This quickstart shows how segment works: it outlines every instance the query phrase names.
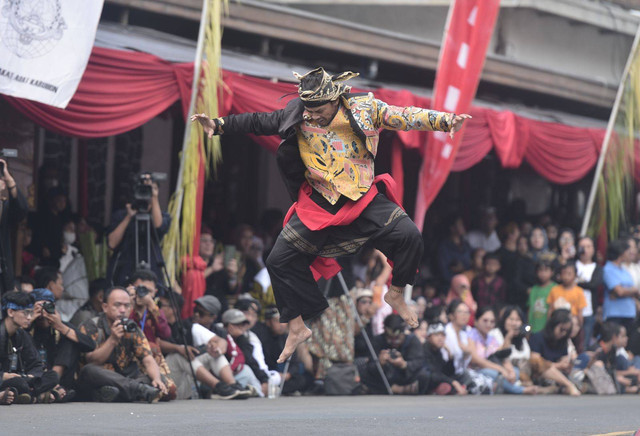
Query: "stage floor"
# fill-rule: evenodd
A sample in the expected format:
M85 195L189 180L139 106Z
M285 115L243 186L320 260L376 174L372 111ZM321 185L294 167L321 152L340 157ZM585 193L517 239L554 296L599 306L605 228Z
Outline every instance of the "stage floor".
M327 397L296 397L229 401L211 400L181 401L151 405L145 404L113 404L81 403L0 407L1 434L37 435L125 435L170 434L183 436L200 434L257 436L272 435L284 436L305 435L474 435L588 435L599 434L630 435L640 428L640 396L627 396L570 398L563 396L540 396L534 397L501 395L492 397L438 397L434 396L414 397L405 396Z

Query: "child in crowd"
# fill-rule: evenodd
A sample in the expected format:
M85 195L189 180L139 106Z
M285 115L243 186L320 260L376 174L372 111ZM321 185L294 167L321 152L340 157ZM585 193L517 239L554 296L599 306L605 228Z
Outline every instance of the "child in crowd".
M453 361L450 352L442 353L443 347L446 351L445 340L445 325L439 322L429 325L427 332L427 341L424 345L425 362L430 374L432 384L437 386L433 392L437 394L444 395L451 393L455 393L459 395L467 395L466 387L452 377L456 376ZM447 360L443 355L447 354Z
M539 261L536 265L536 274L538 284L531 287L528 291L529 295L528 304L529 309L528 314L528 318L531 329L531 333L535 333L542 330L545 325L549 308L547 304L547 299L551 291L557 284L551 280L553 273L549 262Z
M625 327L618 324L612 324L615 331L613 340L616 351L615 364L616 375L619 383L625 387L635 385L635 390L638 391L638 382L640 378L640 356L635 356L626 349L628 342L628 335ZM633 388L629 389L625 389L625 392L634 392Z
M506 302L506 285L504 279L498 275L501 267L500 259L498 255L493 253L487 253L483 259L483 272L473 280L471 284L471 288L472 294L479 307L490 306L495 307Z
M547 298L547 304L549 305L548 314L552 312L557 304L561 305L566 301L570 306L571 314L577 317L581 327L583 323L583 318L582 313L587 304L583 290L576 283L576 267L574 263L568 263L560 267L560 284L553 287Z

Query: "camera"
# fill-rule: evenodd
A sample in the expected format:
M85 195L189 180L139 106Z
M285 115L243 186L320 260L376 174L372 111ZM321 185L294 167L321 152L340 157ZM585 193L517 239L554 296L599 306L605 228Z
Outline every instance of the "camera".
M142 298L149 294L149 292L150 292L148 288L144 286L137 286L135 287L136 295L137 297Z
M5 149L0 150L0 158L17 158L18 156L18 151L17 149L13 149L3 148ZM4 163L0 162L0 176L1 178L4 174L5 168Z
M136 322L135 321L128 318L122 318L121 320L121 324L123 328L126 333L131 333L136 332L138 327Z
M400 357L400 353L395 349L391 349L390 351L390 355L391 359L398 359L396 358Z
M43 301L42 305L42 309L48 313L50 314L54 314L56 309L55 308L55 303L50 301Z
M152 197L152 188L151 184L147 184L149 180L154 181L152 175L149 173L144 173L139 175L133 188L133 199L131 203L132 210L141 211L148 211Z

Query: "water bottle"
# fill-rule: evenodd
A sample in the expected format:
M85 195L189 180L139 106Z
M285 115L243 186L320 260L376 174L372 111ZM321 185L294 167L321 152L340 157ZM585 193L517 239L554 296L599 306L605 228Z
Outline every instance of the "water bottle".
M279 386L275 378L274 377L270 377L268 383L268 399L275 399L279 394Z

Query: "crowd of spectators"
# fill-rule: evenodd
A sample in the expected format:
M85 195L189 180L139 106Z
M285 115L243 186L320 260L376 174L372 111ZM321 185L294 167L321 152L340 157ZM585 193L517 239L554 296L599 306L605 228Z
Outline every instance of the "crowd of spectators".
M586 393L636 393L640 391L640 334L637 314L640 307L640 270L637 228L607 246L606 260L598 258L593 240L559 226L543 215L534 226L530 221L500 223L495 210L489 207L478 214L477 229L468 233L462 216L447 217L447 231L421 269L418 281L406 295L420 322L413 330L384 301L392 271L385 255L367 244L354 259L339 259L351 291L343 290L338 280L320 283L330 304L324 313L308 322L313 334L285 364L276 362L286 340L287 326L281 322L264 260L275 242L278 225L265 225L260 232L247 225L238 225L225 241L216 240L210 228L202 227L198 254L204 261L205 294L189 305L178 280L166 283L158 242L169 227L171 217L160 209L157 184L147 176L140 179L151 188L148 202L128 202L115 213L102 238L112 253L100 276L91 276L97 233L69 212L69 202L63 190L53 185L23 232L19 268L14 268L10 234L27 214L25 202L5 163L0 185L0 275L2 310L0 325L0 404L84 401L166 401L203 398L228 399L264 398L279 395L353 395L394 393L404 395L536 395L558 393L576 396ZM282 215L269 210L268 223L281 223ZM150 229L140 241L141 225ZM139 263L140 245L146 262Z

